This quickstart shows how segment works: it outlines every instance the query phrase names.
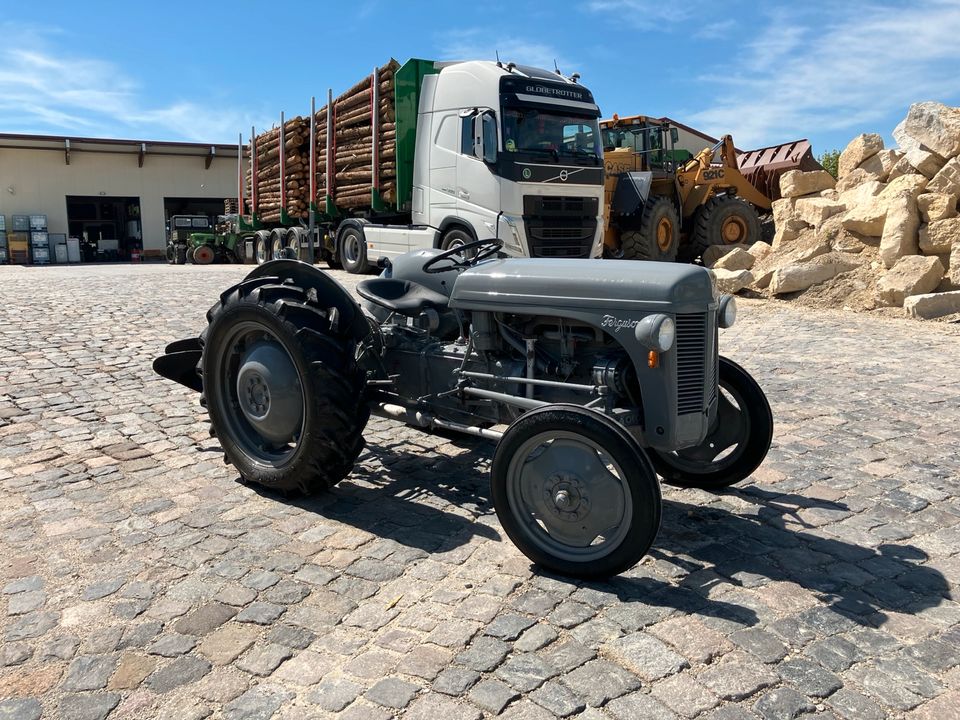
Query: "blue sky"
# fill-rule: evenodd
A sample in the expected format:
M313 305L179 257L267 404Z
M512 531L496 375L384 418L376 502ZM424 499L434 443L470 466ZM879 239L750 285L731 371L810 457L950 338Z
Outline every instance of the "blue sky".
M816 152L841 147L858 132L880 132L891 146L890 132L913 102L932 99L960 106L960 0L869 0L792 2L605 0L534 2L427 3L367 0L327 3L217 1L125 3L103 1L23 3L3 0L0 19L0 131L165 140L233 142L239 132L276 123L280 113L307 114L311 93L322 99L329 86L337 94L389 58L473 59L494 57L551 67L555 59L564 73L579 72L605 113L666 115L715 135L729 132L744 150L808 136ZM284 8L302 7L286 16Z

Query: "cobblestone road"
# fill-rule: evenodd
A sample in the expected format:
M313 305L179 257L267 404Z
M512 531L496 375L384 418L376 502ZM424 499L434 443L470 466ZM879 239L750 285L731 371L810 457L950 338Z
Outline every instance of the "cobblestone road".
M467 720L499 714L513 718L795 718L960 718L960 606L955 599L960 571L960 373L960 333L958 327L804 311L783 305L743 304L740 323L721 339L723 351L755 373L770 397L778 425L770 456L751 481L720 495L666 488L663 530L648 560L610 583L579 583L534 572L504 537L488 500L490 445L432 436L377 418L368 425L368 447L351 477L323 498L289 501L240 485L211 438L195 394L152 375L150 363L166 342L199 332L206 308L245 268L104 267L0 269L0 719L172 718L412 718Z

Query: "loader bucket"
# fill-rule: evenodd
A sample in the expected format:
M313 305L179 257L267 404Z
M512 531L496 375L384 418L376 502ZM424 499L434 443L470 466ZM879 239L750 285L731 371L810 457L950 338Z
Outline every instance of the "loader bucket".
M781 198L779 182L781 176L791 170L810 171L823 169L822 165L814 158L810 142L804 139L764 148L743 152L737 157L738 167L745 178L759 191L774 201Z

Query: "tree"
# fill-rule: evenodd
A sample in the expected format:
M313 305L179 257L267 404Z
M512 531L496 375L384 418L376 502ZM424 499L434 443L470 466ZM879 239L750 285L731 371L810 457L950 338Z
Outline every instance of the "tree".
M824 152L819 156L818 161L834 178L838 178L838 167L841 151L835 149L833 150Z

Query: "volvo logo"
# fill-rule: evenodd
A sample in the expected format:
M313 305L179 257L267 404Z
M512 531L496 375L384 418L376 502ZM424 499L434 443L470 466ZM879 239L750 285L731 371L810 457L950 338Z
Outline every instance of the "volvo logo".
M559 179L564 182L568 180L569 174L567 170L562 170L559 175Z

